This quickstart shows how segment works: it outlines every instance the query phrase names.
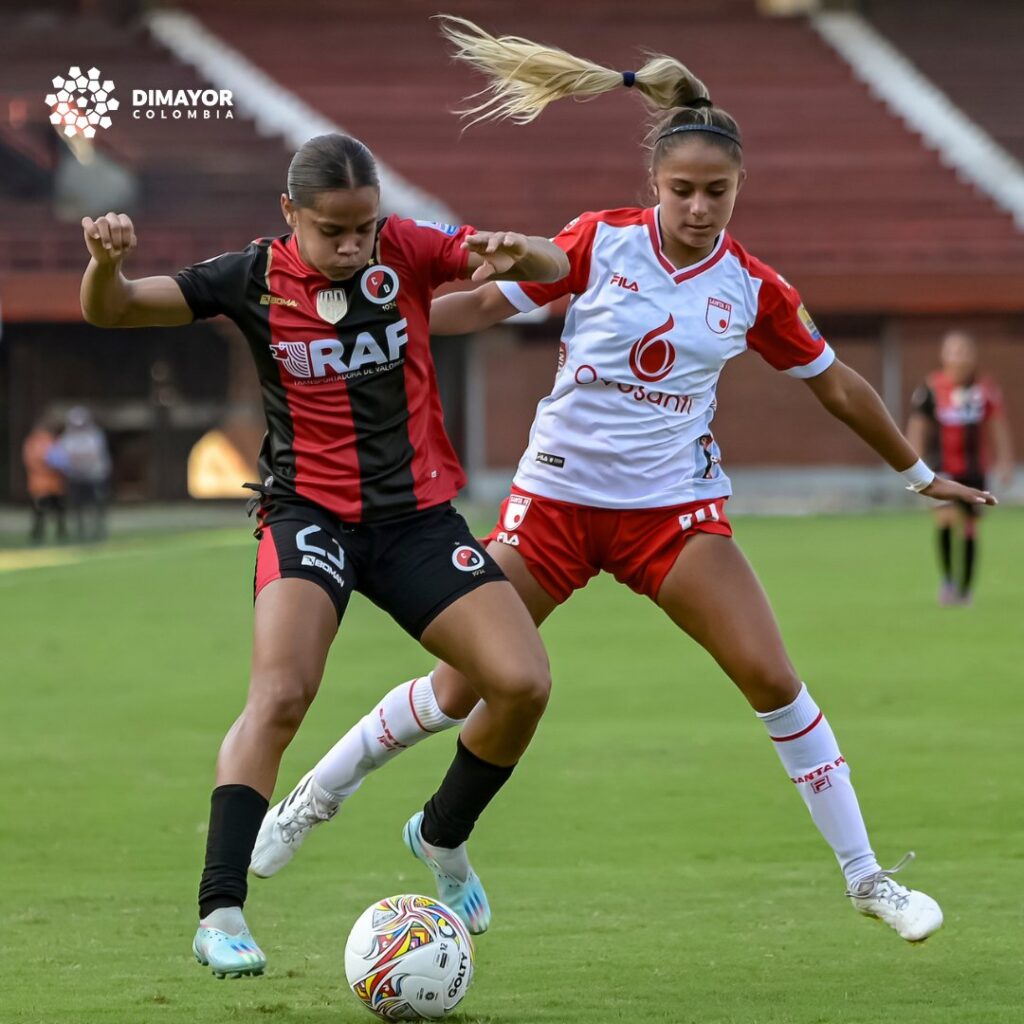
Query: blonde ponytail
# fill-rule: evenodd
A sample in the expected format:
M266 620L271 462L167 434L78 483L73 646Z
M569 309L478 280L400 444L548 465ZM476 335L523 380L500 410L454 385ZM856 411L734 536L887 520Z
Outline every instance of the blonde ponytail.
M575 56L559 48L540 45L517 36L494 37L469 20L440 14L441 33L455 46L454 57L473 66L490 80L489 86L469 99L483 98L479 103L458 112L473 124L480 121L509 119L517 123L527 123L535 119L551 101L567 97L585 100L624 86L623 73ZM652 109L665 110L708 99L708 91L704 84L676 59L662 55L654 55L635 73L633 86Z

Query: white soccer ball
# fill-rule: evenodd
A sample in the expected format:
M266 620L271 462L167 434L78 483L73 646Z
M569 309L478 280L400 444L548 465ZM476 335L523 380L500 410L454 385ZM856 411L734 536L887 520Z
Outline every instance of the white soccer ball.
M463 998L473 977L474 950L471 938L463 922L449 907L429 897L405 894L389 897L373 904L362 913L353 926L345 947L345 970L350 988L369 1011L386 1020L439 1019L455 1008Z

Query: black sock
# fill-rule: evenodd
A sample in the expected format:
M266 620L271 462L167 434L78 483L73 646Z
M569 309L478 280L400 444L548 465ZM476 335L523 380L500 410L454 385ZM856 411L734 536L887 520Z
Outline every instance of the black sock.
M215 910L225 907L243 907L247 893L247 871L259 829L268 807L268 800L249 786L235 784L216 787L211 796L211 810L204 868L199 888L199 911L201 920Z
M422 838L429 844L452 850L467 840L482 812L512 774L514 766L496 766L479 758L465 747L460 737L457 741L456 755L441 785L425 806L421 829Z
M962 580L960 589L961 594L965 595L969 593L972 582L975 563L976 551L976 538L973 536L966 536L964 540L964 554Z
M952 562L952 532L951 527L946 526L938 528L940 562L944 581L948 582L953 579Z

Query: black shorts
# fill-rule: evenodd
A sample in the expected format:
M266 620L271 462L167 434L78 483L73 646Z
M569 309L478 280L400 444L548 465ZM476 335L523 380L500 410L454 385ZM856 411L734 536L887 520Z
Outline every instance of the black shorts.
M463 518L447 503L400 518L376 523L346 524L320 506L301 500L271 498L261 504L257 534L259 539L254 580L254 598L267 583L280 578L305 578L325 589L334 603L340 623L352 591L361 592L417 640L437 615L461 596L488 582L506 579L502 571L473 536Z

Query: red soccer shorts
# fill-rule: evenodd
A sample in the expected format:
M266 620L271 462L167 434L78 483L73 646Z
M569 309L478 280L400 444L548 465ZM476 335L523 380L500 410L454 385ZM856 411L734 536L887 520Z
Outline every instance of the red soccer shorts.
M532 494L515 487L501 506L498 523L486 539L517 548L537 582L560 604L602 570L608 572L635 591L656 601L659 589L687 541L696 533L711 533L731 537L733 532L724 510L725 497L654 509L618 510L587 507Z

